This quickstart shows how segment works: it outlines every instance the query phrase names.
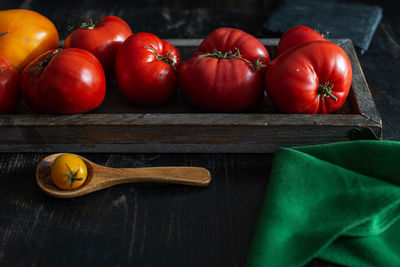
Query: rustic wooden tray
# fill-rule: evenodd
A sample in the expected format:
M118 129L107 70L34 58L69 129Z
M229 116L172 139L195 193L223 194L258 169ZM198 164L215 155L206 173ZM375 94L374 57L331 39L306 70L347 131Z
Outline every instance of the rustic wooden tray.
M155 107L139 107L131 104L121 97L115 82L109 84L106 98L102 106L90 113L64 116L33 114L22 102L15 114L0 116L0 152L153 152L157 153L168 152L251 152L272 152L279 147L318 144L362 138L382 138L382 124L351 41L346 38L333 41L343 48L351 60L353 71L353 78L351 90L344 106L336 114L320 115L280 114L271 104L266 97L262 106L246 113L210 113L190 105L179 92L168 103ZM200 39L175 39L167 41L178 47L185 61L191 56L201 41ZM278 39L259 39L267 47L272 59L275 55Z

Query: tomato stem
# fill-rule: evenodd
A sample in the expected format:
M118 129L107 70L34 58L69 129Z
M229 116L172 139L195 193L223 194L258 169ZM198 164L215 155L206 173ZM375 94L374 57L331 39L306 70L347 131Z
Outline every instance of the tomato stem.
M0 64L0 67L1 73L4 73L4 70Z
M205 53L198 56L198 57L202 58L206 57L210 57L218 59L238 59L242 60L248 64L252 65L252 69L253 71L258 70L260 70L262 65L261 61L265 60L260 58L259 58L253 62L250 61L242 57L238 48L235 48L236 52L234 53L230 50L224 53L221 52L216 49L214 49L213 53Z
M70 187L72 187L74 181L79 180L83 180L82 176L81 178L77 178L77 175L79 171L79 169L74 173L68 165L66 163L67 169L68 167L69 173L67 174L63 174L63 176L67 176L68 178L68 179L65 184L70 184Z
M1 34L0 32L0 37L4 36L5 35L9 33L7 32L2 32Z
M321 36L326 39L330 37L329 36L330 32L328 31L324 33L321 33Z
M318 29L314 29L315 32L319 33L322 37L326 39L330 37L329 36L330 32L328 31L324 33L321 33Z
M35 71L41 73L44 69L49 63L53 57L59 53L62 49L59 48L55 50L55 51L48 55L47 56L44 60L39 63L39 65L29 70L27 70L27 72L31 72Z
M318 89L317 93L323 97L330 97L337 101L338 99L332 92L334 85L332 84L328 81L321 83L318 84Z
M155 49L151 47L143 46L144 48L149 49L155 53L156 55L156 59L160 60L170 65L170 66L175 73L176 73L176 70L174 66L175 62L174 61L174 57L171 56L171 50L168 50L168 51L165 56L159 54Z
M80 28L93 29L97 26L96 25L93 21L93 19L89 19L89 21L87 22L83 22L80 26Z
M79 24L76 23L71 25L68 25L67 30L70 32L76 29L77 28L93 29L97 26L93 19L89 19L88 21L83 22Z

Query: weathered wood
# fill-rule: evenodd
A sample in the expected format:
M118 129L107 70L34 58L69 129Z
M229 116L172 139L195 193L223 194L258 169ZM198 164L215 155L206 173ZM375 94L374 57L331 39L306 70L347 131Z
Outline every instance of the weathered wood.
M266 98L262 106L247 113L236 114L208 113L191 105L179 94L169 103L156 107L139 107L132 105L122 98L115 87L110 89L106 102L98 109L91 113L85 114L57 116L51 115L29 114L29 109L21 107L21 114L0 116L0 128L2 132L0 143L0 152L55 152L65 150L79 152L221 152L272 152L280 146L297 146L348 140L348 133L351 129L363 127L370 128L378 138L382 138L381 121L370 93L352 44L350 40L333 40L345 50L349 56L353 67L353 80L350 95L340 114L317 115L295 114L279 114ZM172 44L185 51L184 57L188 59L202 39L168 39ZM278 43L278 39L260 39L270 52L273 58Z
M73 199L59 199L51 197L41 192L35 181L35 166L45 154L13 154L0 158L0 194L0 236L1 266L26 266L36 262L36 266L114 266L118 263L122 266L136 266L145 267L162 266L194 267L209 266L243 266L247 251L251 240L267 182L272 160L272 154L233 154L229 155L215 154L165 154L159 155L119 154L84 154L85 158L102 165L121 168L134 167L177 166L197 166L209 169L214 179L208 187L198 187L158 184L125 184L116 186ZM158 258L153 258L156 250Z
M338 43L347 53L350 59L352 66L353 73L353 77L352 84L353 92L357 101L355 104L357 107L361 115L365 117L378 124L381 124L381 119L374 102L359 61L353 46L351 40L346 40L343 42Z

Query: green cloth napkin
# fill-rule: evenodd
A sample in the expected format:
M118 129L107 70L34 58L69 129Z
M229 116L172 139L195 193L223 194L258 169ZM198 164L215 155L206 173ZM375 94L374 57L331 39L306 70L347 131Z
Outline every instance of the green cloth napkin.
M251 247L248 254L246 267L302 266L315 257L345 266L400 266L400 204L400 142L388 141L353 141L323 145L279 149L275 154L269 184Z

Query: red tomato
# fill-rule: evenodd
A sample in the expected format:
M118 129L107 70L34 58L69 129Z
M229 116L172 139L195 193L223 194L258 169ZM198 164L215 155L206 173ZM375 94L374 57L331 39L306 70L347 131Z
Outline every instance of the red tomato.
M200 107L215 111L235 112L252 108L261 102L263 98L263 85L262 74L269 62L269 56L266 48L257 38L238 29L224 28L219 28L208 35L199 46L199 51L193 57L183 64L179 72L179 85L182 91L189 101Z
M174 94L176 87L176 73L180 67L182 60L179 51L173 46L167 42L150 33L136 33L127 39L118 50L116 57L116 76L120 91L125 98L138 105L157 105L166 101Z
M276 58L267 69L265 79L267 94L271 101L277 108L286 113L330 113L339 109L343 104L348 94L352 79L352 70L350 60L344 51L338 45L325 41L312 41L300 45L287 51Z
M319 40L324 41L325 39L322 35L310 28L305 26L295 26L286 31L281 38L278 45L278 55L291 48L305 42L314 41Z
M114 62L116 53L119 47L132 33L132 32L128 24L120 18L115 16L105 16L96 26L91 20L87 23L82 24L79 28L75 29L66 39L63 48L80 48L88 51L95 55L100 61L107 76L108 77L114 77Z
M19 73L7 59L0 54L0 114L4 114L12 112L16 107L19 101L20 96L18 87Z
M74 48L65 49L51 50L41 55L28 65L23 71L21 75L21 88L23 97L26 103L33 109L39 112L45 113L68 114L80 113L89 111L99 106L102 102L105 96L106 85L104 72L98 59L89 52L85 50Z

